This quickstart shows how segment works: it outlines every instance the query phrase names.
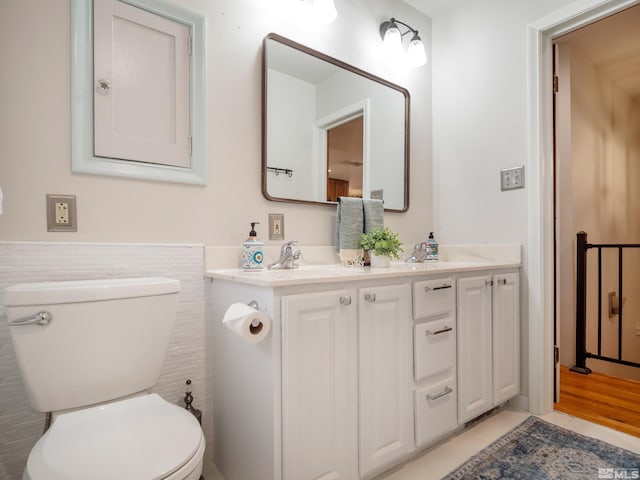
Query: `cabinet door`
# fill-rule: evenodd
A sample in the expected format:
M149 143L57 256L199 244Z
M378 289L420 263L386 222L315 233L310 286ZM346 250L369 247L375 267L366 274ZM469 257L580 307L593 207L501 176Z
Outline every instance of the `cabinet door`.
M313 294L291 295L282 298L282 360L283 432L282 446L283 458L283 476L285 480L351 480L357 477L357 317L354 292L340 290ZM351 297L353 304L345 305Z
M96 156L189 168L190 161L190 27L178 21L118 0L101 0L94 3L94 76L96 83L94 98L94 150Z
M361 289L359 293L359 414L359 447L360 475L364 476L379 469L413 450L412 365L412 341L411 290L408 284Z
M458 283L458 396L459 400L458 411L458 422L461 424L492 408L492 338L491 277L488 276L461 278Z
M498 405L518 394L520 390L520 348L519 293L519 277L517 273L494 275L493 298L493 398L494 405Z

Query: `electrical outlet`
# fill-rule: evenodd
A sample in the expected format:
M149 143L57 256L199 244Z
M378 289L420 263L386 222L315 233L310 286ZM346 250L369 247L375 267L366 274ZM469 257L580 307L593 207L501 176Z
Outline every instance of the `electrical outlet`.
M284 214L269 214L269 240L284 240Z
M55 202L55 225L65 225L69 223L69 207L68 203L64 202Z
M76 197L72 195L57 195L47 194L46 198L47 208L47 231L52 232L77 232L76 213Z
M524 188L524 166L520 166L501 170L501 189L502 191L521 188Z

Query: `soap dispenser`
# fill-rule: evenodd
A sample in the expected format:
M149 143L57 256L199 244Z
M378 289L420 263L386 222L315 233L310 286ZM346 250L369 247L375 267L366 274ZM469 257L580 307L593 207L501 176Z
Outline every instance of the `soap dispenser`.
M260 223L258 222L251 222L251 230L247 239L243 244L242 259L242 268L246 271L259 271L263 269L263 261L264 257L263 252L263 242L257 238L257 234L255 230L255 225Z
M438 244L434 237L433 231L432 233L431 231L427 240L426 251L426 260L432 261L439 259L438 254Z

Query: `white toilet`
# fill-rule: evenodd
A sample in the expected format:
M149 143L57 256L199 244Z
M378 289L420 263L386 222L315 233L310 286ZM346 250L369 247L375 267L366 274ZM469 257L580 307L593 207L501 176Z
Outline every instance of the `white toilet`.
M158 381L175 320L177 294L181 288L177 280L154 277L148 278L52 282L21 284L7 287L4 300L16 355L31 405L38 411L52 413L52 424L31 450L23 478L27 480L198 480L201 475L205 442L200 426L192 413L147 391Z

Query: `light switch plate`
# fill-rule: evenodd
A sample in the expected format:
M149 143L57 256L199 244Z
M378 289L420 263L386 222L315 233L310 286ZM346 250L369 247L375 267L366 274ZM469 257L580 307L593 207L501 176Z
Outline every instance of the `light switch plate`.
M76 196L72 195L60 195L46 194L47 221L47 231L52 232L77 232L76 200Z
M284 214L269 214L269 240L284 240Z
M524 188L524 166L520 166L501 170L501 191Z

